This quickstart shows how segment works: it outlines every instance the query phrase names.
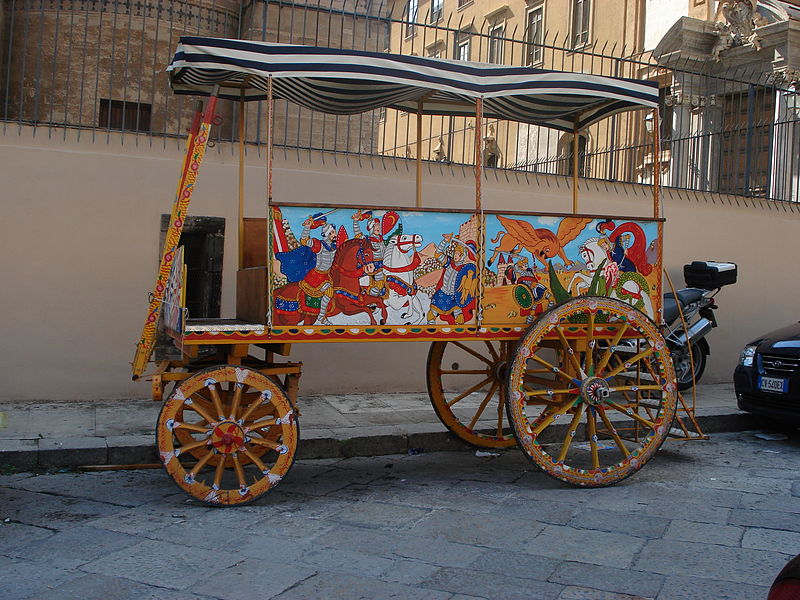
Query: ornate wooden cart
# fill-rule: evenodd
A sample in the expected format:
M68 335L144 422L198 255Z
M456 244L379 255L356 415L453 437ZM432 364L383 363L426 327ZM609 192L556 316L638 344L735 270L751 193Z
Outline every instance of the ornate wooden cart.
M195 115L148 315L133 364L134 379L144 376L160 328L181 348L181 359L157 361L151 377L154 398L160 401L169 382L177 382L165 402L157 425L157 442L164 465L177 484L194 497L213 504L234 505L254 500L278 483L291 466L298 442L297 395L301 364L277 360L295 343L342 341L431 341L426 372L430 399L439 418L452 433L477 447L507 447L516 443L534 463L554 477L579 486L606 486L627 477L648 461L666 437L676 411L675 374L660 330L662 229L656 180L651 218L579 214L577 192L577 147L573 152L573 207L569 214L483 210L481 200L481 138L485 120L507 120L559 129L574 134L614 113L645 109L657 112L658 90L654 83L572 73L248 41L184 37L169 68L174 92L210 97ZM272 196L272 98L280 98L326 113L351 114L389 107L418 115L416 207L274 203ZM182 252L178 244L219 101L266 100L268 202L263 218L245 220L240 180L240 250L236 319L186 319ZM475 207L465 210L437 210L420 206L421 118L433 114L472 116L475 120Z

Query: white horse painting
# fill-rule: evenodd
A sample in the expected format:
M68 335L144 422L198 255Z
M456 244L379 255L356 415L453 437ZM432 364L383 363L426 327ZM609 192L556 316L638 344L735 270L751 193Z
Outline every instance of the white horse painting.
M574 275L567 286L568 291L576 295L586 294L590 287L592 279L602 263L603 265L601 276L605 280L609 297L621 300L637 307L650 317L654 318L654 310L644 278L637 274L626 274L621 272L617 263L612 260L611 254L607 251L608 241L602 238L590 238L579 247L580 255L589 271L589 275L579 272Z
M390 317L390 323L395 324L410 325L424 323L427 310L421 297L427 295L417 292L414 275L414 271L420 265L420 258L417 252L421 247L423 240L419 234L394 236L390 239L383 260L383 266L388 296L386 301L387 307L394 312L395 319ZM396 319L400 320L396 323L391 323Z

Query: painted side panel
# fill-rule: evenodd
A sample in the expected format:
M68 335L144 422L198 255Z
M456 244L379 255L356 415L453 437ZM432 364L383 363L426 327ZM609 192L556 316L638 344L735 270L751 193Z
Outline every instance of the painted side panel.
M569 298L589 294L613 297L633 305L658 322L661 316L661 221L583 216L423 211L287 205L273 207L270 236L269 325L260 330L226 331L217 328L186 332L186 343L282 341L301 342L462 339L516 339L544 310Z

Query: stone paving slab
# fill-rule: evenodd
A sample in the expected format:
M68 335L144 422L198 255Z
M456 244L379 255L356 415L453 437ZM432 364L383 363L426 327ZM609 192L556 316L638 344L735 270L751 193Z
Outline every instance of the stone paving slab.
M800 544L800 532L795 531L797 490L773 485L778 477L770 459L780 457L789 477L800 469L800 435L778 443L758 440L750 433L726 433L704 443L682 442L632 477L609 489L576 489L531 471L532 467L513 449L485 458L461 451L299 461L285 482L252 505L229 509L211 508L186 498L161 470L0 475L0 597L4 600L130 600L141 598L181 600L260 598L264 600L363 599L488 600L511 598L566 600L751 600L765 597L769 584ZM713 487L723 465L739 456L750 457L752 467L726 474L726 490ZM487 473L495 473L497 482L485 481Z

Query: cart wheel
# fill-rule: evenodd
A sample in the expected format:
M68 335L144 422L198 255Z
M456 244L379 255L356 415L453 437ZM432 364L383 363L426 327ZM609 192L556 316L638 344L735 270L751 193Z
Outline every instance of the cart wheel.
M513 446L516 442L506 420L505 409L505 390L506 368L509 358L510 342L433 342L429 351L427 363L427 381L429 396L437 416L448 429L462 440L480 448L501 448Z
M641 312L618 300L599 297L580 297L566 302L543 314L522 338L509 371L509 418L521 448L533 462L551 476L575 485L597 487L613 484L634 473L650 459L667 436L676 411L676 379L671 359L664 340L655 324Z
M161 410L156 428L156 439L162 461L175 482L190 495L209 504L231 506L252 502L277 484L288 471L293 461L298 439L298 424L289 400L280 385L270 378L250 368L235 366L216 366L197 372L175 388Z

